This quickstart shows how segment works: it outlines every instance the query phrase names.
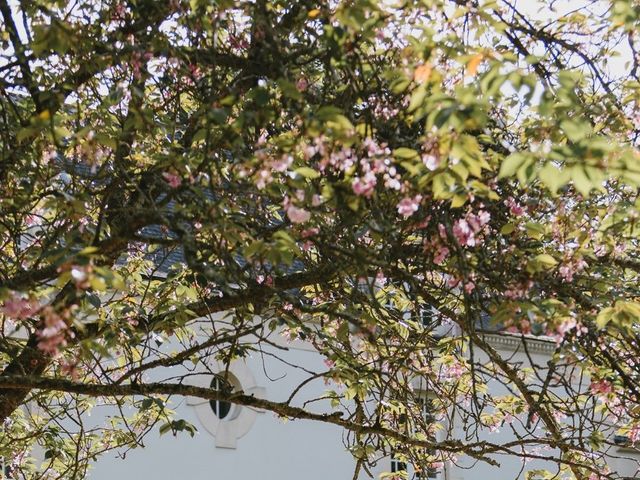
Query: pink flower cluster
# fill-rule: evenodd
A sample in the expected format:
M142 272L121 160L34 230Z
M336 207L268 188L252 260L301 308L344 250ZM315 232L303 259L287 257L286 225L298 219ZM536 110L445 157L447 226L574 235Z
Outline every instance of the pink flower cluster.
M466 371L464 365L458 362L454 362L454 363L446 365L442 365L439 375L443 380L459 380Z
M397 116L399 112L399 109L392 106L387 102L375 95L370 95L367 100L367 102L371 107L375 118L387 121Z
M419 209L420 203L422 199L422 195L419 194L413 197L405 197L399 202L397 206L398 214L402 215L405 218L407 218L414 214Z
M256 175L256 185L259 189L263 189L273 181L273 172L286 172L293 162L293 157L289 154L283 154L275 158L268 158L269 152L265 149L258 149L255 153L257 158L263 162L264 167L259 170ZM262 136L257 145L261 146L264 142Z
M353 192L357 195L362 196L369 197L373 194L375 187L377 183L377 177L373 172L369 171L362 177L355 177L352 182L352 186Z
M600 380L592 380L589 388L592 394L599 396L605 396L613 392L613 385L607 380L602 379Z
M361 173L353 179L352 184L353 192L357 195L368 197L372 195L378 182L378 176L382 176L385 188L392 190L402 190L401 177L396 168L392 165L391 152L389 148L384 144L379 144L371 138L367 138L363 143L364 154L358 162Z
M131 56L130 65L132 69L135 78L137 79L141 78L142 71L146 66L147 62L154 56L151 52L146 52L134 51Z
M511 285L508 289L504 291L503 295L507 298L513 300L524 298L526 298L529 292L534 285L531 279L523 282Z
M38 340L38 348L44 352L52 356L58 356L59 350L67 345L67 336L73 337L73 333L68 331L68 326L64 319L49 305L42 310L42 315L44 327L37 332Z
M557 271L561 278L567 282L572 282L575 274L580 272L585 269L589 265L582 258L578 259L574 258L562 264Z
M10 318L16 320L23 320L30 317L37 312L39 305L35 300L25 298L20 294L12 291L10 297L4 301L3 305L0 308L0 312Z
M510 213L514 216L517 217L521 216L525 214L525 209L512 197L508 197L504 202L506 206L510 209Z
M171 188L177 188L181 185L182 181L180 177L176 174L171 172L163 172L162 175L165 180Z
M436 265L442 265L446 259L449 255L450 251L447 247L442 245L438 245L434 256L433 261Z
M295 224L304 223L308 221L311 217L311 213L305 209L297 206L293 205L288 197L284 197L283 206L288 217L291 222Z
M439 166L441 161L440 157L432 154L424 154L422 157L423 164L427 167L428 170L432 171L436 170Z
M555 330L550 330L546 332L547 335L555 339L558 344L562 342L567 333L575 329L576 335L579 336L587 332L587 328L583 325L577 322L575 318L570 317L565 319L555 327Z
M467 246L472 247L477 245L479 241L479 234L481 234L490 220L490 215L487 211L481 210L477 213L470 212L462 219L458 219L454 224L452 230L453 235L458 243L462 246Z

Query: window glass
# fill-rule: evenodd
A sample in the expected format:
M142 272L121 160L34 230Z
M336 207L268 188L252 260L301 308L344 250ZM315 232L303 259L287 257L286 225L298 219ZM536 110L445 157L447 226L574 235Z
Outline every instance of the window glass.
M209 402L212 410L217 417L221 419L228 417L232 407L232 404L228 402L219 400L212 400ZM217 375L215 375L210 385L210 388L216 391L230 393L233 389L230 383L225 380Z

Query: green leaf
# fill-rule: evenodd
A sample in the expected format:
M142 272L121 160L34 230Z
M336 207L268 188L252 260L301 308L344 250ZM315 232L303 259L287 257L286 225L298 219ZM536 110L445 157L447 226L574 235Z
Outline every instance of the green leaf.
M565 133L568 139L573 142L577 142L581 140L587 136L592 133L592 129L589 123L575 119L569 119L563 120L560 124L560 126Z
M498 178L503 179L501 178L509 177L513 176L523 164L527 161L528 157L521 153L515 153L510 155L502 162L499 173Z
M536 261L545 267L545 268L550 269L557 265L558 263L556 259L552 256L548 254L540 254L535 257Z
M607 307L600 312L596 318L596 322L597 326L601 329L605 328L607 324L611 321L616 310L612 307Z
M543 237L545 232L544 226L538 223L532 222L527 222L525 226L526 231L529 236L534 239L539 239Z
M455 194L451 202L451 207L454 208L458 208L462 206L466 203L467 199L466 195Z
M426 97L427 92L425 83L414 90L411 96L410 102L407 110L409 113L413 112L417 109L423 104Z
M395 149L393 152L394 157L400 159L410 160L411 159L417 159L418 157L418 153L416 150L404 147L400 147L402 148Z
M590 179L589 179L583 166L577 165L579 166L574 166L571 170L571 178L573 181L575 187L583 196L587 197L592 189L592 183Z
M252 242L245 248L244 253L247 258L251 258L259 252L263 250L264 246L264 241L260 240L257 240Z
M193 136L192 141L193 143L197 143L201 141L205 140L208 132L208 129L204 128L197 130Z
M541 181L548 187L551 192L555 195L559 189L569 181L570 175L566 170L561 170L550 162L548 162L540 171L538 175Z
M301 100L303 97L301 93L297 88L295 84L285 79L278 79L277 83L283 95L289 98L296 100Z
M296 173L306 178L310 179L314 179L320 177L320 173L312 168L304 166L295 169L295 173Z
M501 228L500 232L505 235L511 234L515 229L515 225L512 223L507 223Z

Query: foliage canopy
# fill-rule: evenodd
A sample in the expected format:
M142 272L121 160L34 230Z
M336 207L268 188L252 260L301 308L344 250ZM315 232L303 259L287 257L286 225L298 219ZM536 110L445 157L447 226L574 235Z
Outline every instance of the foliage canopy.
M605 455L614 432L633 441L640 437L639 271L640 97L638 38L640 6L636 0L585 1L581 6L501 0L337 1L232 0L0 1L3 23L0 68L0 284L2 335L0 339L0 417L5 423L0 448L15 477L81 478L90 459L111 448L132 447L159 421L167 431L192 428L170 413L170 396L192 395L261 407L283 416L329 422L344 427L359 470L392 449L418 466L466 457L495 463L494 453L552 460L563 473L579 479L609 477ZM227 362L271 349L273 334L309 342L326 360L327 369L308 375L327 384L331 405L322 408L188 386L189 369L212 360ZM542 336L556 345L547 365L523 370L485 341L486 328L527 337ZM436 396L435 417L454 417L467 426L465 438L432 435L432 427L419 413L412 383L418 377ZM135 415L99 428L64 430L60 422L83 419L95 404L135 405ZM511 425L516 438L509 444L480 439L498 425ZM47 450L45 463L29 461L34 444Z

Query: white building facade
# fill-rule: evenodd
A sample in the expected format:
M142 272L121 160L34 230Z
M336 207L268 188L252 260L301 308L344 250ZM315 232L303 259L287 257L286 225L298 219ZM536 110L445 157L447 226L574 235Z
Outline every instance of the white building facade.
M196 426L199 432L191 439L187 433L159 435L156 430L145 437L145 447L127 451L120 459L114 452L101 457L94 465L88 476L91 480L111 480L115 478L152 478L156 480L225 480L229 479L248 480L256 479L299 480L353 479L356 462L346 448L343 430L338 426L306 420L283 420L268 412L195 398L173 398L177 418L182 418ZM323 358L308 344L298 340L291 343L280 340L287 349L285 357L289 365L256 355L233 363L226 373L232 387L271 401L286 401L291 393L307 376L304 372L293 365L316 371L323 370ZM526 461L513 456L495 455L496 466L466 458L458 458L455 463L449 462L437 470L419 473L388 456L379 458L371 473L377 478L384 473L407 468L407 477L416 479L457 480L511 479L528 478L526 473L542 468L557 471L557 465L539 460ZM491 333L484 338L511 362L526 367L528 363L546 364L555 347L555 342L533 339L527 342L528 355L523 352L521 338L507 334ZM609 467L623 478L637 478L636 453L621 446L612 448L609 454ZM200 368L201 374L191 377L190 383L205 387L220 388L224 387L212 372L224 370L221 365L212 364ZM321 381L308 384L300 393L297 402L321 397L327 386ZM487 440L497 443L510 440L509 426L487 433ZM454 425L449 434L462 439L465 433L460 426ZM318 411L329 408L326 402L317 406ZM362 470L358 478L370 478Z

